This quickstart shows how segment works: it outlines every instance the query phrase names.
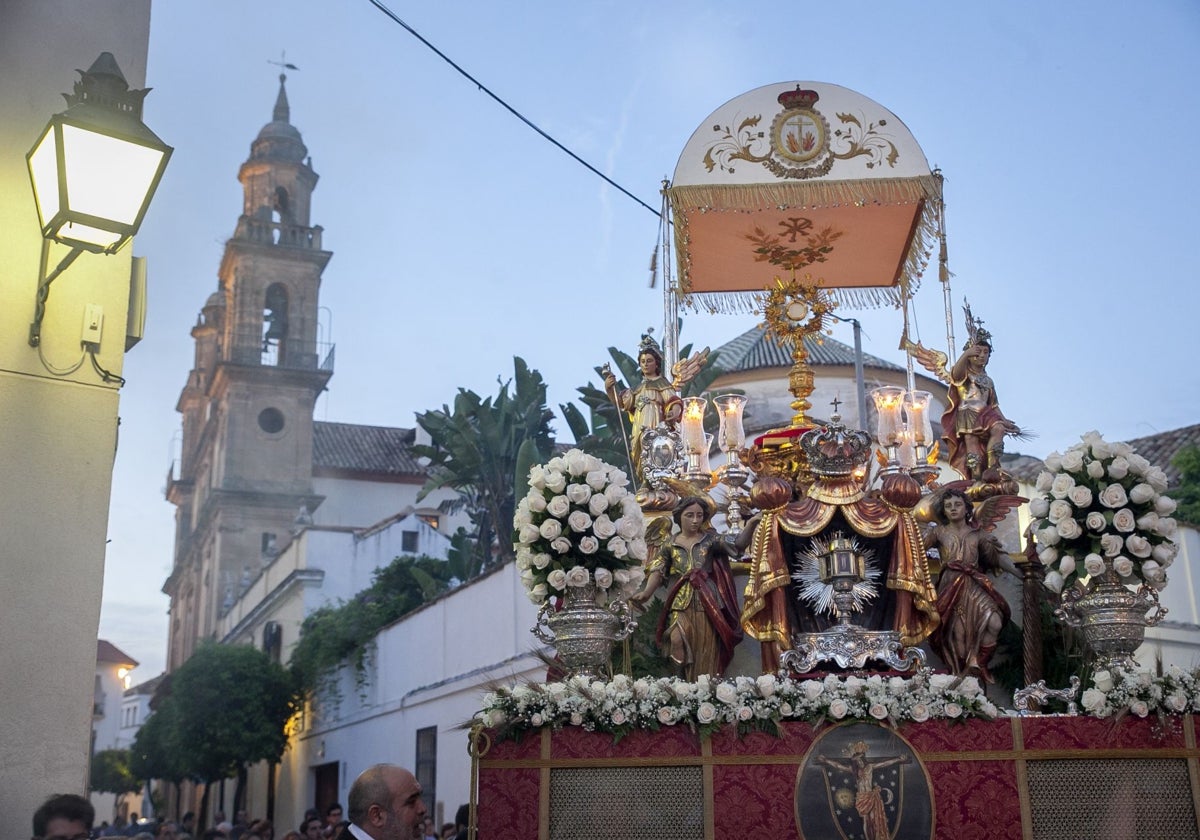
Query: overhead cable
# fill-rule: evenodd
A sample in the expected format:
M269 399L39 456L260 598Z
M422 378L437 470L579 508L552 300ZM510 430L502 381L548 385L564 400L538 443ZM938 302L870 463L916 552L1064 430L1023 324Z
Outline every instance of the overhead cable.
M565 146L515 109L446 55L388 8L379 0L368 1L394 22L402 27L447 63L512 114L548 141L610 185L655 215L661 217L661 213L630 192Z

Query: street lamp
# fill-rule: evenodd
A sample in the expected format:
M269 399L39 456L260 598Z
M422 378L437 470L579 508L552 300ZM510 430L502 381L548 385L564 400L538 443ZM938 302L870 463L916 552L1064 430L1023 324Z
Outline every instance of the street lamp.
M104 51L74 85L74 94L64 94L69 109L53 116L26 157L38 212L43 242L35 317L30 329L29 344L39 346L40 330L50 283L83 252L114 254L137 232L173 150L141 122L143 100L149 89L131 91L112 54ZM65 244L73 248L49 276L46 272L50 242Z

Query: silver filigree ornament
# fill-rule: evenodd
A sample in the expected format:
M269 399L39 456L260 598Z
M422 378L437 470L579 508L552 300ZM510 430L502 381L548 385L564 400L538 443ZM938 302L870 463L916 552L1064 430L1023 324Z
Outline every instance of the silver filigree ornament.
M796 586L797 598L811 607L814 612L831 615L844 624L849 622L850 614L859 612L879 594L878 582L883 573L872 550L862 548L857 539L844 537L839 531L827 539L813 538L808 549L797 553L798 568L791 574ZM840 548L862 558L863 576L831 577L822 569L824 560ZM840 600L845 606L839 606Z

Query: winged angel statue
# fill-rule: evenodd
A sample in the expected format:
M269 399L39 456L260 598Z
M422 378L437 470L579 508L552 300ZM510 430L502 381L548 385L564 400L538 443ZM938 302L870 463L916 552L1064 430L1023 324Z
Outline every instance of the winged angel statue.
M709 347L673 365L671 381L663 375L663 352L648 330L639 343L637 359L643 381L631 388L618 390L616 378L607 365L603 368L605 390L611 400L620 408L628 413L631 423L630 453L635 473L639 481L644 477L643 465L643 437L646 431L663 424L674 430L680 420L683 406L679 391L703 368L709 354Z
M1006 418L1000 408L993 380L986 371L992 350L991 334L983 326L982 320L973 317L969 304L964 301L968 337L962 356L947 370L948 355L910 340L906 331L901 341L901 348L909 352L924 367L948 385L948 406L941 420L951 466L965 478L979 481L988 479L987 472L999 473L1004 438L1008 436L1029 437L1028 432Z

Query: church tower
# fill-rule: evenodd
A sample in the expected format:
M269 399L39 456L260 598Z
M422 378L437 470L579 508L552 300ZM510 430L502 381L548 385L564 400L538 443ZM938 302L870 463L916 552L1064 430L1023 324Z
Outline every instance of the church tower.
M189 658L198 639L212 637L221 614L289 536L299 513L314 511L323 498L313 493L313 407L332 374L332 355L318 340L318 310L321 275L332 254L321 247L322 227L310 224L311 195L318 179L298 130L292 124L283 74L271 121L261 129L237 175L244 191L243 209L232 238L227 241L218 274L219 288L206 302L192 332L195 342L195 363L176 405L183 418L182 450L178 470L168 478L167 499L177 506L174 567L162 590L172 598L168 671Z

